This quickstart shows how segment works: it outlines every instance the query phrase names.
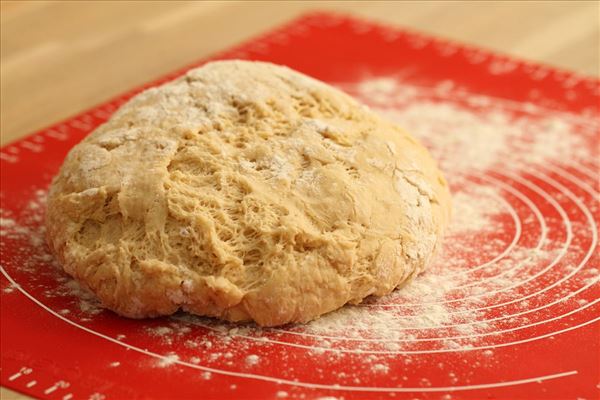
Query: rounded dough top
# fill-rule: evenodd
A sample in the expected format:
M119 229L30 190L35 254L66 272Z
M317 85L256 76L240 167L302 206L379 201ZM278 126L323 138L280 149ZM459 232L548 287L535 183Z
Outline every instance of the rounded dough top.
M144 91L125 104L106 122L71 150L50 190L47 215L48 243L66 271L95 292L105 306L122 315L137 318L172 314L178 310L235 321L253 320L264 327L309 320L349 303L358 303L369 295L383 296L423 270L436 249L449 216L450 202L447 184L426 150L413 137L340 91L290 69L263 62L221 61L204 65L167 84Z

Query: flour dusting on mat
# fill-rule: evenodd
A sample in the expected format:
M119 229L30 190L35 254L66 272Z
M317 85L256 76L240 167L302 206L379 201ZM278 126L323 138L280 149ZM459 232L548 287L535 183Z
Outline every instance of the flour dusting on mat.
M180 357L176 354L169 354L160 358L157 365L162 368L171 366L172 365L176 364Z

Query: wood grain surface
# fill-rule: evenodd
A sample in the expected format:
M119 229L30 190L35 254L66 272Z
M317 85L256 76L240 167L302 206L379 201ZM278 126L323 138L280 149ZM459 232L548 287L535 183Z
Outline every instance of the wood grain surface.
M191 1L145 2L98 2L2 1L0 11L1 35L1 74L0 123L1 143L5 144L43 127L88 108L122 92L280 24L306 11L321 9L334 10L406 27L476 45L591 76L599 76L599 1L531 1L523 2L467 1L323 2L259 1L195 2ZM2 399L23 399L28 398L3 388L0 393Z
M460 2L442 1L412 2L408 1L386 2L141 2L89 2L2 1L1 6L1 140L3 144L90 107L126 90L268 29L311 9L332 9L391 23L474 44L593 76L599 75L599 1Z

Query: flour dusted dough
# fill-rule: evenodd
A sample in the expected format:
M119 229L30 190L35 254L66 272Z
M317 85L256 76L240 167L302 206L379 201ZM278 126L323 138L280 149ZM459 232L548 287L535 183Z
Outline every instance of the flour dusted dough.
M368 295L383 296L424 270L439 243L450 212L448 187L427 151L408 134L334 88L285 67L260 62L220 61L189 71L185 76L137 95L70 152L51 188L48 204L47 227L49 245L68 273L90 288L107 307L124 316L137 318L172 314L178 310L235 321L253 320L262 326L308 321L348 303L359 303Z

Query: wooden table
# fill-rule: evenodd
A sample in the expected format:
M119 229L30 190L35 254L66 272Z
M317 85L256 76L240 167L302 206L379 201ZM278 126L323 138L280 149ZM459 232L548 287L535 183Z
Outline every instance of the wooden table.
M397 2L20 2L1 2L1 142L6 143L98 103L128 89L279 24L309 9L322 8L352 13L475 44L594 76L599 75L599 3L594 1L538 2Z
M430 1L426 2L186 2L3 2L1 6L1 108L0 131L3 144L85 109L124 91L279 24L310 9L330 9L354 14L474 44L593 76L599 76L599 1L471 2ZM1 399L22 399L27 398L2 388Z

